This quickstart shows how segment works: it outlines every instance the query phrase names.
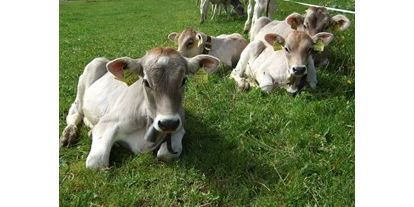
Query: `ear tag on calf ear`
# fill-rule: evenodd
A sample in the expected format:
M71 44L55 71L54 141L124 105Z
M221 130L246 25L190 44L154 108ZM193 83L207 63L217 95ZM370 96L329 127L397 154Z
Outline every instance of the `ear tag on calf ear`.
M128 87L134 83L138 80L139 80L139 76L135 73L131 72L129 69L122 67L123 75L124 73L124 77L125 78L121 79L115 77L115 79L126 83Z
M336 33L340 31L340 25L339 24L335 24L335 25L332 30L333 33Z
M203 65L202 67L200 67L198 71L194 74L194 79L196 84L203 84L208 83L208 74L205 70Z
M318 40L317 43L314 44L314 51L322 52L324 49L324 45L322 41L323 40Z
M274 51L282 50L282 45L276 41L274 41L273 47Z
M176 38L174 42L174 45L177 46L178 46L178 38Z
M197 44L197 47L200 47L202 43L202 40L199 40Z
M291 28L295 30L297 30L297 25L296 21L293 21L291 25Z

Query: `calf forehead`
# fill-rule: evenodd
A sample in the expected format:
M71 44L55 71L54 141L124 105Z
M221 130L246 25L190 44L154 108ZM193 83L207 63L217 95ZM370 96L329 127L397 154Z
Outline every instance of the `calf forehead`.
M313 43L312 40L306 32L298 31L292 31L288 36L286 40L286 44L289 48L291 50L302 49L302 48L307 50Z
M305 23L306 21L309 25L309 27L316 29L317 27L321 27L323 30L330 22L330 17L326 8L322 7L310 7L306 12L305 19ZM323 31L319 31L317 32L321 32Z
M179 38L179 42L181 42L187 40L189 38L193 38L195 37L197 33L194 29L190 28L188 28L184 30L181 34Z
M152 50L148 51L144 58L143 65L146 77L151 80L154 88L161 88L167 89L175 84L180 84L184 76L187 69L187 63L185 59L181 55L181 54L172 48L163 48L159 47Z

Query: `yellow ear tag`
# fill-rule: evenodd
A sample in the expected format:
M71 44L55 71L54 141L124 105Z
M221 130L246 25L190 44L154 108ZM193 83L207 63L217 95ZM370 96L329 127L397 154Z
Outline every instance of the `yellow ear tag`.
M203 42L202 43L202 39L198 41L197 46L198 47L200 47Z
M296 21L293 21L291 25L291 28L295 30L297 30L297 26Z
M205 70L203 65L202 67L200 67L198 71L194 74L194 79L196 84L203 84L208 83L208 74Z
M123 67L122 69L124 76L124 77L125 78L121 79L115 77L115 79L126 83L128 87L134 83L138 80L139 80L139 76L135 73L132 72L128 69Z
M335 24L335 25L332 30L333 33L336 33L340 31L340 25L339 24Z
M177 46L178 46L178 38L176 38L174 42L174 45Z
M282 45L279 43L275 41L274 42L273 47L274 51L282 50Z
M324 49L324 45L322 41L323 40L318 40L318 42L314 44L314 51L322 52Z

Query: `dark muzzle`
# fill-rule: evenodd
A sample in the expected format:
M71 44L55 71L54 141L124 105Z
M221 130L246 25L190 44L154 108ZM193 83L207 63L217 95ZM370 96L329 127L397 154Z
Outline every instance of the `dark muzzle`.
M294 75L304 75L306 71L306 66L295 66L297 67L292 67L292 72L293 70Z
M159 121L158 124L159 128L163 130L164 131L175 131L178 127L180 123L180 120L162 120L164 121Z

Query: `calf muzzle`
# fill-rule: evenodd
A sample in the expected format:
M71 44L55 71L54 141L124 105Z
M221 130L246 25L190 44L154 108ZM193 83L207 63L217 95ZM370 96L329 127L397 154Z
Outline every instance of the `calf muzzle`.
M293 66L292 69L292 75L297 76L303 76L305 73L306 75L307 67L305 66Z
M158 121L158 124L159 128L163 130L164 131L175 131L178 127L180 123L180 120L161 120L163 121Z

